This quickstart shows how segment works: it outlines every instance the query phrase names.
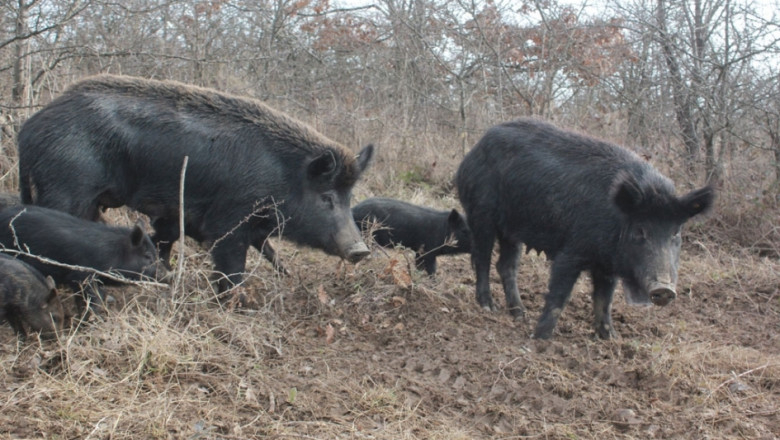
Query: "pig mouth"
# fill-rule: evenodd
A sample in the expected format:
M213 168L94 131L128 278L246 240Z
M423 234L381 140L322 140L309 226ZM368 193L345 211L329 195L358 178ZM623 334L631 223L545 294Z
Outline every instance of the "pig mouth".
M174 272L167 269L161 261L152 267L152 269L147 276L153 279L158 282L167 284L171 284L173 280L173 276Z

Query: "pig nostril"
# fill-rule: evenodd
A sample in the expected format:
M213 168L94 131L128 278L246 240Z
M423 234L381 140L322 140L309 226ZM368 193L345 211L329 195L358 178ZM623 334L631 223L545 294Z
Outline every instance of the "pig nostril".
M345 258L352 263L356 263L361 260L371 252L363 242L359 242L347 249Z
M663 287L654 289L650 292L650 299L653 304L660 306L664 306L673 300L676 296L676 292L672 289Z

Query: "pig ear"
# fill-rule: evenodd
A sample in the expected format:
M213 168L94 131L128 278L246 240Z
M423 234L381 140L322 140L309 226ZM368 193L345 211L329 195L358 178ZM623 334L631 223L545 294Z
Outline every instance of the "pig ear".
M454 230L460 227L464 223L461 215L456 209L452 209L448 217L448 224L451 230Z
M327 151L310 162L308 168L308 177L317 179L329 176L334 172L337 166L337 161L332 151Z
M145 234L144 229L137 223L132 229L130 237L132 246L135 247L139 246L143 241Z
M56 287L56 283L51 276L46 276L45 281L46 285L49 290L49 294L47 296L46 301L42 304L42 309L48 308L49 303L57 298L58 294Z
M685 214L689 218L708 211L714 203L715 193L714 187L707 186L693 191L683 196L679 200L680 204Z
M48 289L53 292L53 293L56 297L57 290L56 292L56 284L53 278L50 275L45 277L45 283Z
M45 303L45 307L48 307L48 305L57 300L59 295L57 289L52 289L49 294Z
M630 174L621 174L616 178L610 191L612 200L622 212L629 215L635 212L641 204L643 200L643 194L636 181Z
M361 172L367 168L373 156L374 148L373 144L369 144L360 151L360 153L356 156L358 168Z

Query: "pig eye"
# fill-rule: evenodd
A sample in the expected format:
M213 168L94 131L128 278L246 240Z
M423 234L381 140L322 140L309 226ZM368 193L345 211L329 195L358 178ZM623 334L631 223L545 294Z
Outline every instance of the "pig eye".
M332 194L327 194L327 193L321 195L321 200L328 205L329 208L332 209L335 207L335 202L334 198Z
M641 243L642 242L646 240L647 236L646 232L644 228L640 226L638 226L634 228L633 227L631 237L633 241Z

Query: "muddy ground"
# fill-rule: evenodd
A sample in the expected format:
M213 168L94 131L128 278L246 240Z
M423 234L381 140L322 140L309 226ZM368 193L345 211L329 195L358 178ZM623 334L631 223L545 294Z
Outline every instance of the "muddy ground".
M410 253L379 250L355 268L319 252L282 244L280 251L292 275L279 277L254 251L250 256L247 292L253 303L249 309L228 310L214 303L208 283L208 258L191 243L179 289L137 286L109 289L115 298L106 314L70 330L59 342L18 342L7 325L0 330L0 435L4 438L140 438L181 439L222 438L519 439L778 438L780 427L780 262L689 240L683 246L678 299L665 308L628 306L618 292L613 315L620 339L604 342L593 337L588 280L581 279L551 341L538 341L529 337L542 306L549 267L543 256L524 255L518 280L528 312L524 322L514 322L505 310L492 314L479 309L474 298L474 275L466 255L439 259L439 274L433 279L410 269ZM503 305L503 293L494 270L491 287L495 301Z

